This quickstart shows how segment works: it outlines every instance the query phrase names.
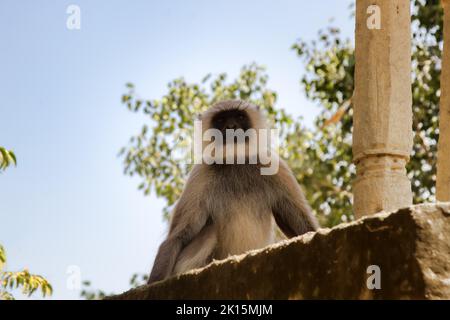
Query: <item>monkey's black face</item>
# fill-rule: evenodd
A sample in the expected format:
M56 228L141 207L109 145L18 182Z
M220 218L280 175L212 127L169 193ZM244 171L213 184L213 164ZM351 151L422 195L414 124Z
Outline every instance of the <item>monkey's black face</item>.
M228 129L236 130L241 129L245 131L251 128L251 123L248 115L245 110L228 110L217 113L212 119L212 127L221 131L223 136L225 136L227 128Z

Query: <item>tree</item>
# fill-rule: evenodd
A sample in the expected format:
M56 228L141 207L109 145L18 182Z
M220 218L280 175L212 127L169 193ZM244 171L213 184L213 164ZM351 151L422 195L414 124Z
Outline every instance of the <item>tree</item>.
M31 296L36 290L40 289L42 294L44 297L52 294L52 287L46 279L39 275L32 275L26 268L21 271L13 272L4 270L7 261L4 247L0 243L0 300L11 300L15 298L9 290L21 288L23 295ZM0 147L0 170L3 170L12 164L17 164L16 157L13 151L5 149L4 147Z
M121 100L131 112L142 112L149 122L120 152L123 157L125 173L131 176L137 175L142 179L139 188L147 195L152 192L166 200L167 205L163 213L166 218L180 193L190 166L183 162L187 154L184 138L191 136L193 117L215 102L223 99L238 98L252 101L267 110L273 124L281 130L283 143L279 154L288 162L298 180L303 186L308 200L323 226L331 226L354 219L352 211L352 184L355 174L355 168L352 162L352 100L354 84L354 48L349 40L343 39L338 28L330 27L320 31L317 40L307 43L299 39L291 47L304 64L306 72L300 82L301 86L309 99L316 102L322 109L311 130L305 129L300 118L294 118L276 106L277 94L266 86L268 77L263 68L255 64L243 67L238 78L228 83L226 73L213 78L209 74L200 84L188 83L182 77L168 84L168 91L161 99L147 100L139 98L132 83L127 85L128 90ZM438 0L413 0L413 79L414 145L410 163L407 168L412 184L415 202L434 201L436 149L438 136L439 83L442 36L442 11Z
M20 288L23 294L29 297L40 288L43 298L52 294L52 287L46 279L39 275L34 275L29 273L28 269L24 269L21 271L15 272L9 271L5 271L4 268L6 264L6 254L4 249L2 245L0 245L0 300L13 300L14 298L10 290Z
M166 199L167 205L164 213L166 217L181 192L183 184L190 167L184 160L187 154L183 138L192 136L192 118L215 102L224 99L237 98L250 100L267 110L272 123L282 131L283 144L280 153L287 161L298 180L304 186L306 196L323 226L330 226L353 219L352 208L352 183L355 173L355 168L352 162L352 106L354 63L354 50L351 41L342 39L338 28L330 27L319 32L318 40L308 43L298 40L292 48L306 65L306 72L300 83L308 98L316 102L323 108L311 131L303 127L300 119L295 119L283 110L276 107L276 93L266 87L268 76L263 68L255 64L244 67L237 79L228 83L226 74L221 74L212 80L210 74L199 84L187 83L182 77L168 84L168 92L159 100L145 100L137 97L133 84L128 84L128 91L121 99L131 112L142 112L149 121L149 125L144 125L140 133L132 137L128 146L123 149L125 174L140 176L142 180L139 186L147 195L153 190L157 196ZM414 149L407 170L412 183L415 202L434 201L436 143L438 138L438 117L440 61L440 45L442 41L442 13L438 0L415 0L414 4L413 25L413 73Z
M30 273L27 268L20 271L8 271L4 270L6 263L6 254L5 250L0 243L0 300L14 300L14 297L10 291L11 290L20 288L23 294L29 297L38 290L40 289L43 297L50 296L53 291L51 284L43 277L39 275L35 275Z
M292 46L298 55L306 64L308 73L302 78L301 83L308 97L323 106L323 110L315 122L322 142L327 148L327 155L324 159L331 159L332 163L340 163L343 170L329 170L326 178L340 188L344 187L344 191L324 193L320 196L320 203L332 203L333 213L330 217L330 226L340 221L336 218L351 211L351 185L355 169L351 161L352 106L354 63L354 50L350 41L342 41L338 28L330 28L319 32L319 40L308 43L299 40ZM435 201L435 186L436 152L438 136L438 117L440 90L440 76L442 33L442 10L438 0L414 0L412 20L413 24L412 63L413 120L414 142L410 161L407 167L408 175L411 180L415 203ZM324 165L319 162L313 162L314 171Z
M268 77L264 68L255 64L243 67L239 76L231 82L227 82L227 75L223 73L214 78L208 74L200 84L190 84L182 78L174 80L168 84L168 93L160 99L150 100L145 100L138 97L133 84L127 84L128 91L121 99L130 111L143 113L150 124L144 125L139 133L131 138L128 146L124 147L120 154L124 156L125 173L131 176L138 175L142 178L139 188L147 195L153 190L157 196L164 198L167 202L167 206L164 211L166 218L174 203L181 193L186 177L191 165L187 160L190 155L187 138L193 136L193 120L200 113L219 100L239 98L252 101L266 110L270 121L276 124L284 136L293 130L294 121L283 110L275 109L276 93L266 87Z
M113 295L113 293L108 294L101 290L97 290L91 287L91 282L89 281L83 281L82 286L83 284L83 288L80 294L81 297L87 300L100 300L105 298L105 297ZM148 275L138 274L133 274L129 282L131 288L135 288L146 283L148 279Z
M12 164L16 165L17 164L16 157L13 151L12 150L8 150L5 148L0 146L0 171L4 170L9 166Z
M101 300L108 296L104 291L100 290L93 290L91 287L91 282L89 281L83 281L82 284L83 287L80 293L81 297L87 300Z

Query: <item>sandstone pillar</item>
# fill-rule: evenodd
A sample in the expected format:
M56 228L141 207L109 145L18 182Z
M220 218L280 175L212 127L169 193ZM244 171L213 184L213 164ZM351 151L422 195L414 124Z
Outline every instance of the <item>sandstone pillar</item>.
M357 173L353 188L354 196L354 211L356 218L382 211L392 211L412 204L411 184L407 177L405 167L409 159L412 147L412 114L411 67L411 24L409 0L356 0L356 24L355 53L356 57L354 110L353 155Z
M444 48L442 60L441 87L439 128L440 130L440 134L438 148L436 194L438 201L450 201L450 0L440 0L444 8Z

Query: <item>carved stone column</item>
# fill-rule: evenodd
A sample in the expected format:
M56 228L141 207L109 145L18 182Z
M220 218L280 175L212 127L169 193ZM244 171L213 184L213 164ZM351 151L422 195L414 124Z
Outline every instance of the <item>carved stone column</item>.
M444 8L444 48L442 60L441 87L439 128L440 132L438 148L437 168L436 195L438 201L450 201L450 0L440 0Z
M355 43L356 57L354 111L353 153L357 176L353 186L354 198L354 211L356 218L382 211L392 211L412 204L411 184L406 174L406 167L412 148L412 102L411 79L411 24L409 0L356 0L356 36ZM380 23L374 23L378 17Z

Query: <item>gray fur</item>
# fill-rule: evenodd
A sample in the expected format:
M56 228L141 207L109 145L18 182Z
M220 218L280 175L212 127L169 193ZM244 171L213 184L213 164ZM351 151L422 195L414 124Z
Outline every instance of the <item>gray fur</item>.
M160 245L148 283L164 279L172 275L177 274L206 265L214 259L223 259L230 255L239 254L252 249L261 248L274 242L273 234L275 221L287 237L292 237L316 230L319 226L295 178L286 164L280 159L279 172L275 175L260 175L260 165L239 165L199 164L194 167L190 174L184 190L174 210L167 239ZM219 103L221 111L228 106L242 105L235 101ZM251 116L255 117L255 112L260 113L259 109L253 107ZM261 122L261 119L252 119L252 122ZM207 113L213 113L215 105Z

